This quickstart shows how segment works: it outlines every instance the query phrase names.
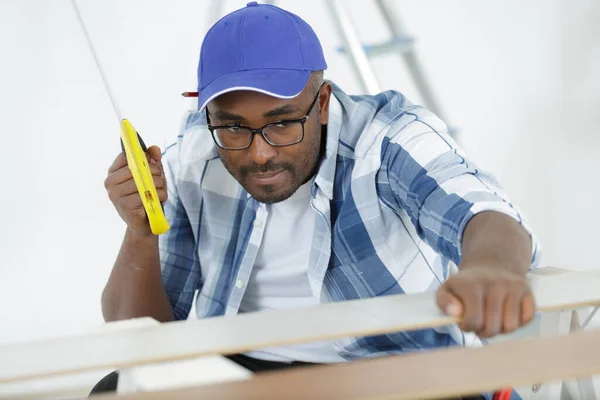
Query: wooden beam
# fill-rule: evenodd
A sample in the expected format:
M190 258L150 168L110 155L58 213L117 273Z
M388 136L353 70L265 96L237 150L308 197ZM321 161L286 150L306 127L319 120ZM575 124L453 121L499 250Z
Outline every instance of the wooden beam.
M231 354L258 349L346 337L374 335L448 325L458 321L442 314L435 303L435 292L388 296L327 304L321 306L285 311L254 313L235 316L173 322L121 331L116 331L4 346L0 347L0 383L108 368L121 368L208 355ZM596 305L600 304L600 271L590 271L547 276L531 275L531 281L539 312Z
M291 398L314 399L429 399L448 398L469 395L511 387L528 385L534 382L546 382L600 374L600 329L552 337L509 341L477 348L455 348L356 361L344 364L309 367L257 374L249 380L207 385L199 387L120 396L121 400L185 399L278 399ZM117 398L111 395L97 397L98 400Z

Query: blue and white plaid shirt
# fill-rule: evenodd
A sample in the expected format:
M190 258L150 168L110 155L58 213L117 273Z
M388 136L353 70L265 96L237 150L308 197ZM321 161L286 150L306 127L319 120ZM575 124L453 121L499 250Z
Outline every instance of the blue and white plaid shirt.
M387 295L435 291L461 260L461 237L466 224L474 214L489 210L505 213L521 223L531 233L523 217L493 177L470 162L448 134L445 124L429 111L411 103L401 93L389 91L373 96L349 96L334 85L329 112L326 152L312 186L311 205L317 213L313 236L308 275L313 294L324 303ZM165 212L172 229L160 237L160 254L163 280L176 319L187 319L197 290L196 309L198 318L237 314L260 246L268 212L267 207L257 201L230 175L221 162L207 127L204 112L191 112L186 117L176 142L167 148L163 160L169 191ZM347 360L453 345L471 345L477 343L473 334L466 338L456 325L440 328L339 340L334 343L340 355ZM539 262L538 243L534 236L532 268Z

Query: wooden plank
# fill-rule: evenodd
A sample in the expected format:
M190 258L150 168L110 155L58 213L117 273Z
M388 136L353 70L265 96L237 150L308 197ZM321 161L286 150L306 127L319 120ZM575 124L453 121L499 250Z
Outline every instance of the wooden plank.
M561 268L549 266L547 266L542 268L538 268L530 272L530 275L553 275L566 273L571 272L579 272L576 270L572 270Z
M457 348L364 360L343 364L319 366L258 374L250 380L208 385L192 388L130 395L117 398L124 400L182 399L274 399L295 398L318 399L429 399L456 397L497 390L506 387L525 386L535 382L546 382L600 374L600 330L595 330L551 337L510 341L478 348ZM113 395L97 397L98 400L111 399Z
M570 272L566 272L562 274L554 274L546 275L530 274L528 276L538 307L538 311L543 312L555 311L565 309L577 308L594 306L599 304L600 292L600 270L591 270L593 271Z
M181 321L120 331L116 331L0 347L0 383L106 368L121 368L200 356L238 353L257 349L354 336L365 336L440 326L455 323L456 319L442 315L435 302L435 293L430 292L421 294L388 296L335 303L289 311L265 312L226 317ZM600 304L600 270L548 276L530 276L539 311L546 311L572 307L580 307Z
M221 356L206 356L202 357L134 367L119 370L119 376L117 393L122 394L153 391L198 386L204 384L212 384L231 381L251 379L252 372L231 360Z

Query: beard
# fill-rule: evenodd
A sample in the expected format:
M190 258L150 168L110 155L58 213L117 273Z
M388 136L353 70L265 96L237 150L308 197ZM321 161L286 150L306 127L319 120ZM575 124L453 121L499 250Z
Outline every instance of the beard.
M251 164L239 167L235 167L228 159L221 154L221 159L225 167L228 171L242 186L250 195L258 201L265 204L272 204L284 201L293 195L300 186L305 183L316 173L324 146L325 139L322 135L323 129L319 124L312 141L308 143L304 141L290 147L305 143L305 147L300 147L298 153L291 162L277 162L270 160L264 164L251 163ZM281 171L285 176L285 182L281 184L263 185L259 187L254 186L250 182L249 176L254 173L274 172Z

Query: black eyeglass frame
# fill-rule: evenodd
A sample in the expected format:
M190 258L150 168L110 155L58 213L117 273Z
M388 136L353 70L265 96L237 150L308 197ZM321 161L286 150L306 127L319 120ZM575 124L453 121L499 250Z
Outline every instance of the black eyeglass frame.
M206 109L207 126L216 145L221 149L235 151L240 150L244 150L250 147L252 143L255 134L260 134L268 144L274 147L284 147L294 145L299 143L304 139L305 131L305 123L309 118L309 116L321 93L321 89L320 87L317 93L306 113L304 117L296 119L279 120L279 121L270 123L256 129L242 125L238 123L215 126L211 125L208 113ZM302 128L302 133L300 138L296 141L284 144L276 144L270 141L263 131L265 129L269 126L281 124L283 123L300 123ZM249 130L250 134L250 139L247 146L239 148L232 148L220 145L214 130L228 128L232 128L232 127Z

